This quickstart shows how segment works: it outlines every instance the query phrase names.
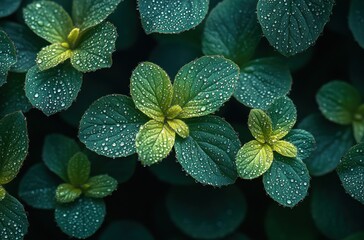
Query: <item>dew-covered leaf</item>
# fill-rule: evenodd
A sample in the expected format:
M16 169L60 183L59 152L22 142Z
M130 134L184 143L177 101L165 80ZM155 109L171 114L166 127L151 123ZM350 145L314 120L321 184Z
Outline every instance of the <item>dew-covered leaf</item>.
M1 202L0 207L0 224L2 227L0 233L0 239L18 240L23 239L28 230L29 223L28 222L26 213L24 208L22 204L16 199L7 193L5 197Z
M58 65L62 63L68 59L72 56L72 51L69 49L62 46L61 43L55 43L42 48L41 50L37 55L36 63L40 71L43 71L49 69Z
M85 72L95 71L102 68L110 68L112 64L112 54L115 50L115 44L117 36L116 28L109 22L105 22L91 29L85 33L82 37L81 41L77 47L73 52L71 59L72 66L78 70L78 71Z
M179 105L183 109L178 118L189 118L207 115L216 111L232 96L238 78L239 70L238 66L231 61L219 56L204 56L183 66L177 74L173 86L174 93L172 105Z
M72 12L72 16L76 26L82 30L85 30L91 27L95 26L105 20L117 7L121 0L73 0Z
M221 55L232 60L239 65L246 63L253 55L262 35L261 28L257 20L256 9L257 0L229 0L220 2L210 13L206 21L202 42L204 55Z
M81 153L83 152L78 152L69 159L67 166L67 173L69 181L72 185L76 186L84 184L89 178L90 174L91 164L86 155L87 154Z
M175 132L170 128L168 124L155 121L156 120L150 120L145 124L141 127L136 137L135 144L139 159L143 165L151 165L160 161L167 157L171 151L174 145L175 139Z
M74 202L66 204L58 205L55 211L55 219L58 225L64 233L70 236L83 239L88 237L94 234L100 227L104 220L105 215L106 211L105 205L102 199L94 199L83 197L81 197Z
M309 132L314 136L316 143L316 149L311 156L305 159L304 160L309 170L311 175L320 176L332 171L336 168L339 163L342 156L346 153L349 148L355 144L355 142L352 131L351 126L341 126L333 123L327 120L319 114L314 114L307 117L299 124L299 128L305 129Z
M21 180L18 193L19 197L29 205L35 208L44 209L54 209L56 205L55 196L57 187L60 183L60 179L59 179L48 170L44 164L38 163L30 168L26 173Z
M42 156L45 164L50 170L66 182L70 181L68 178L67 167L68 163L72 156L73 156L80 151L78 144L72 139L68 137L58 134L51 134L46 137L44 143Z
M39 109L48 116L69 108L77 96L82 84L82 74L72 67L70 63L67 62L51 69L44 71L40 71L37 66L32 67L27 73L26 77L25 88L26 95L33 106Z
M15 47L13 43L4 31L0 30L0 81L0 86L1 86L6 83L8 72L10 70L11 66L15 64L17 59L16 55L16 51Z
M311 156L311 155L314 151L316 148L316 142L312 134L304 130L300 129L293 129L285 136L284 140L288 142L293 144L297 149L297 156L294 156L297 158L301 160L303 160Z
M291 158L295 158L297 155L298 150L295 145L287 141L283 140L275 141L272 147L273 151L277 152L278 153L283 156Z
M18 173L25 159L28 152L28 148L29 144L27 128L26 124L26 120L24 116L21 112L16 112L5 116L5 117L0 120L0 184L2 185L8 183L14 179Z
M364 1L360 0L352 0L350 4L349 17L349 26L352 33L355 39L362 48L364 48L364 23L363 25L364 19Z
M123 95L108 95L97 100L88 108L81 119L79 131L79 139L91 150L101 155L109 157L123 157L131 155L136 152L135 143L136 134L138 133L140 126L147 122L147 118L141 112L137 110L131 98Z
M148 34L155 32L160 33L179 33L190 29L200 24L205 17L208 11L209 4L209 0L160 0L156 1L144 0L138 0L138 7L140 14L142 24L145 31Z
M240 142L237 135L231 126L225 121L219 117L215 116L208 116L204 117L186 120L186 124L189 126L190 134L187 138L183 138L177 137L175 144L175 149L178 162L182 165L183 169L196 180L201 183L216 186L220 186L232 184L234 183L237 177L235 162L235 158L240 146Z
M169 127L171 127L180 137L184 138L188 137L189 133L189 129L186 123L183 121L179 119L172 119L167 121Z
M58 43L67 41L67 37L73 27L73 23L72 20L68 14L61 6L54 2L50 1L36 1L26 6L23 10L24 19L29 28L39 36L51 43Z
M269 145L261 143L255 140L252 140L244 145L238 152L236 158L236 163L238 174L241 178L246 179L251 179L256 178L260 176L266 172L270 167L272 163L273 159L273 153L272 149Z
M159 66L149 62L145 62L140 64L139 64L133 72L131 78L130 91L134 102L137 108L149 117L158 121L163 121L171 104L172 99L173 95L173 91L171 82L166 72L161 68Z
M349 195L354 198L363 204L364 204L364 143L360 143L349 149L347 153L343 157L340 163L337 168L337 172L339 176L343 186Z
M274 155L274 159L272 164L269 170L263 175L263 179L264 187L266 191L273 200L284 206L293 207L306 197L309 188L310 176L308 170L306 166L300 159L294 158L289 158L278 155Z
M249 107L254 108L265 109L277 99L286 95L290 91L292 83L292 78L289 69L282 61L277 58L260 58L249 62L241 68L241 72L239 78L236 89L233 96L241 103Z
M238 188L234 186L218 189L207 188L198 186L200 187L185 187L173 188L167 196L166 200L168 212L172 220L180 230L189 236L195 239L214 239L224 237L236 230L245 218L246 212L246 201L244 196Z
M259 109L252 109L249 114L248 121L248 127L251 133L255 139L261 143L265 143L265 142L270 140L270 136L272 133L272 124L271 120L267 114L263 111Z
M97 176L91 177L86 184L87 184L87 188L86 188L84 193L86 197L97 198L103 198L107 196L112 194L112 192L116 190L118 183L115 179L107 175L99 175Z
M305 50L313 44L320 35L329 19L335 0L288 0L284 1L278 0L273 0L269 1L265 0L258 0L257 11L258 19L262 27L263 33L273 47L277 49L282 55L289 56L296 54Z
M361 102L361 98L359 92L352 86L347 83L340 81L333 81L328 83L321 87L316 96L316 100L323 115L329 120L335 123L344 125L352 123L354 114Z
M76 187L72 185L67 183L62 183L64 184L61 184L57 187L55 197L57 202L61 204L73 202L78 198L80 197L82 193L81 189Z
M21 4L21 0L0 0L0 17L5 17L10 15L16 11L20 5Z
M101 234L99 238L99 240L118 240L122 239L129 240L153 240L155 239L145 226L144 227L141 223L129 220L121 220L119 221L115 221L108 225Z

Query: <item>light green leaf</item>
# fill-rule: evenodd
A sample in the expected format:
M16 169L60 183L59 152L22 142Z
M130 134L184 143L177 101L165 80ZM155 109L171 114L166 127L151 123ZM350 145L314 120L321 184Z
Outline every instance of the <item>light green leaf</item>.
M236 164L238 173L241 178L246 179L251 179L256 178L260 176L266 172L270 167L272 163L273 159L273 152L271 147L267 144L263 144L255 140L253 140L243 145L236 155Z
M80 149L77 143L72 139L68 137L58 134L51 134L46 137L44 143L42 155L45 165L54 173L58 176L64 181L67 182L69 181L68 177L67 168L68 163L72 156L81 150Z
M235 162L235 157L240 146L240 142L236 133L232 127L225 121L219 117L215 116L207 116L203 117L186 120L186 124L189 126L190 134L186 139L177 137L175 145L175 149L178 162L182 165L183 169L197 181L201 183L216 186L220 186L232 184L234 183L237 177Z
M139 64L132 74L131 78L130 89L131 95L135 104L137 108L149 117L158 121L163 121L170 107L173 95L173 91L171 82L166 72L161 68L159 66L149 62L145 62L140 64Z
M202 44L202 49L205 55L222 55L225 57L230 59L239 65L246 63L253 55L262 35L261 28L257 20L256 9L257 0L229 0L227 1L222 1L212 10L207 18L204 30Z
M26 120L24 116L21 112L16 112L5 116L5 117L0 120L0 184L2 185L8 183L14 179L18 173L25 159L28 152L28 148L29 144L27 128L26 124Z
M264 187L266 191L272 199L281 204L288 207L293 207L306 197L309 186L310 176L306 166L300 159L295 159L284 157L279 155L275 155L273 162L269 170L263 175L263 179Z
M86 197L97 198L103 198L109 195L111 195L112 192L116 190L118 183L115 179L107 175L99 175L97 176L91 177L86 184L87 186L85 189L84 193Z
M271 120L267 114L263 111L258 109L252 109L249 114L248 121L248 126L251 133L254 137L257 140L261 143L269 142L270 140L270 136L272 133L272 124Z
M171 120L167 120L168 126L176 132L180 137L184 138L188 137L189 133L189 129L186 123L183 121L179 119L175 119Z
M278 140L282 138L287 135L292 128L296 122L297 116L297 112L295 107L292 101L287 97L281 97L273 102L266 111L269 117L271 118L273 127L273 132L272 137Z
M139 159L144 165L151 165L160 161L167 157L173 147L175 140L175 133L167 124L155 121L156 120L150 120L145 124L141 127L136 137L135 144Z
M75 69L68 62L45 71L40 71L37 66L32 67L27 73L26 77L25 88L26 95L33 106L41 110L45 115L49 116L70 107L80 91L82 83L82 74Z
M81 198L72 203L59 205L55 211L55 219L58 225L64 233L70 236L78 238L86 238L92 235L99 229L103 222L106 212L105 205L102 199Z
M78 186L84 184L89 179L91 166L90 162L85 154L81 152L78 152L69 159L67 168L67 172L68 178L71 184L75 186Z
M219 56L204 56L183 66L177 74L173 86L174 93L172 105L179 105L183 109L178 118L189 118L207 115L216 111L230 98L233 93L238 78L239 70L238 66L231 61Z
M68 203L73 202L78 198L80 197L82 193L81 189L76 187L72 185L67 183L62 183L64 184L61 184L57 187L55 197L58 203Z
M316 96L316 100L323 115L329 120L335 123L344 125L352 123L354 114L359 106L361 102L361 98L359 92L353 87L347 83L340 81L333 81L328 83L321 87Z
M354 121L353 124L353 129L354 137L357 143L361 142L363 140L364 134L364 121Z
M136 152L135 145L135 139L141 125L147 122L147 118L141 112L137 110L131 98L123 95L108 95L97 100L88 108L81 119L79 131L79 139L91 150L101 155L109 157L123 157L131 155Z
M364 2L361 0L352 0L350 4L349 17L349 26L352 33L355 39L362 48L364 48L364 27L363 23L364 19Z
M16 50L14 45L7 35L6 33L1 30L0 31L0 53L1 51L0 58L0 86L1 86L5 83L6 83L8 71L10 70L11 66L15 64L16 62Z
M72 16L76 26L82 30L85 30L91 27L95 26L105 20L116 8L121 1L122 0L74 0L72 8Z
M298 150L295 145L287 141L281 140L274 142L272 149L276 152L283 156L291 158L295 158L297 156Z
M220 239L235 231L245 218L247 208L245 198L241 191L235 186L231 186L219 189L208 188L199 186L200 187L181 187L172 189L167 196L166 201L168 212L172 220L181 231L194 239Z
M72 20L68 14L61 6L54 2L50 1L36 1L26 6L23 10L24 19L29 28L39 36L51 43L59 43L67 41L67 37L73 27L73 23Z
M119 221L115 221L108 225L101 234L99 238L99 240L118 240L122 239L133 240L153 240L155 239L151 233L149 232L147 228L140 223L134 221L128 220L121 220Z
M297 158L301 160L303 160L311 156L311 155L314 151L316 148L316 142L312 134L304 130L300 129L293 129L285 136L284 140L294 145L297 149L297 156L294 156Z
M38 66L39 70L43 71L51 68L57 66L57 65L62 63L68 59L72 56L72 51L69 49L62 46L61 43L55 43L53 44L45 47L41 49L42 50L38 53L36 61Z
M276 58L270 57L272 58L262 58L253 60L242 66L240 75L234 95L235 98L241 103L252 108L267 109L275 100L286 95L290 91L292 83L292 78L289 69L284 62Z
M0 239L7 239L12 240L23 239L28 230L29 223L28 222L26 213L22 204L18 200L11 196L12 195L7 194L1 202L0 207L0 224L2 228L0 232Z
M0 0L0 17L5 17L10 15L16 11L20 5L21 4L21 0Z
M363 160L364 154L364 143L359 143L353 147L349 149L349 150L343 157L340 163L337 168L337 172L344 187L348 194L355 199L364 204L364 164Z
M320 35L329 19L334 4L334 0L289 0L285 1L275 0L270 1L264 0L258 0L257 11L258 19L261 25L264 34L272 46L278 50L282 55L289 56L296 54L305 50L313 44Z
M35 208L44 209L54 209L56 205L56 201L55 198L57 186L60 184L60 180L48 170L44 164L38 163L30 168L23 177L20 182L18 194L20 198L24 201L29 205Z
M73 50L73 54L71 58L71 62L73 67L82 72L86 72L95 71L102 68L107 68L111 67L112 63L112 54L115 50L115 45L117 34L115 27L109 22L105 22L91 29L84 34L77 48Z
M200 24L205 17L208 11L209 0L164 0L156 1L142 0L138 0L138 7L140 14L142 24L145 31L148 34L155 32L162 33L179 33L190 29Z
M0 185L0 201L4 199L5 198L7 193L5 188L4 187Z

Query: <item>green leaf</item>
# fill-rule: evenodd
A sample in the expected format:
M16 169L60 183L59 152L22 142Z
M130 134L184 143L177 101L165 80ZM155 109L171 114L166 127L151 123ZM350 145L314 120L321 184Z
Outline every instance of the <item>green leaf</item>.
M81 185L85 183L89 179L91 166L90 162L85 154L81 152L78 152L69 159L67 168L67 172L68 178L71 184L75 186Z
M80 238L84 239L92 235L99 229L103 222L106 213L106 209L103 200L99 199L94 199L81 197L72 203L64 204L58 206L55 211L55 219L58 225L64 233L68 235L76 238Z
M278 153L283 156L291 158L295 158L297 156L298 150L295 145L287 141L281 140L279 140L274 143L272 147L273 151L277 152Z
M31 30L39 36L51 43L59 43L67 41L67 37L73 27L73 24L72 20L68 14L61 6L54 2L50 1L37 1L28 5L23 9L23 13L25 22Z
M236 230L245 218L246 212L246 201L244 196L238 188L234 186L220 189L215 189L198 186L200 187L187 187L173 188L167 196L166 202L169 214L172 220L180 230L189 236L195 239L214 239L224 237Z
M69 108L77 96L82 84L82 74L72 67L70 63L66 63L45 71L40 71L37 66L32 67L27 73L26 77L25 88L26 95L33 106L41 110L45 115L49 116L63 110Z
M312 134L304 130L300 129L293 129L285 136L284 140L294 145L297 149L297 156L294 156L297 158L301 160L303 160L311 156L311 155L314 151L316 148L316 143L315 139Z
M25 95L24 87L25 77L24 75L16 74L13 73L9 75L7 83L0 88L0 118L10 113L17 111L21 111L25 112L29 111L32 107Z
M364 204L364 164L363 160L364 152L364 143L359 143L348 150L348 151L343 157L340 163L337 168L337 172L339 176L343 186L347 192L352 197L360 202Z
M81 119L79 131L79 139L91 150L101 155L109 157L123 157L131 155L136 152L135 143L136 134L138 133L140 126L147 122L147 118L141 112L137 110L131 98L123 95L108 95L97 100L88 108Z
M1 86L6 83L7 78L7 74L11 67L11 66L15 64L17 59L16 56L16 50L14 45L7 35L6 33L1 30L0 31L0 53L1 51L0 58L0 86Z
M0 0L0 17L5 17L10 15L16 11L19 7L21 3L21 0Z
M5 198L7 193L5 188L4 187L0 185L0 201L4 199Z
M62 135L58 134L51 134L46 137L44 143L42 156L45 164L49 169L58 176L64 181L67 182L69 181L67 171L67 166L69 161L76 153L80 151L78 144L72 139Z
M99 175L97 176L91 177L86 184L87 186L84 193L86 197L97 198L103 198L107 196L111 195L112 192L116 190L118 183L115 179L107 175Z
M7 194L1 202L0 207L0 224L2 228L0 232L0 239L23 239L28 230L29 223L28 222L26 213L22 204L18 200L11 196L12 195Z
M189 118L207 115L216 111L232 96L238 78L239 70L238 66L231 61L219 56L204 56L183 66L177 74L173 86L174 93L172 105L179 105L183 109L178 118Z
M38 54L36 59L37 65L40 71L43 71L54 67L62 63L68 59L72 56L72 52L70 49L63 47L61 43L55 43L53 44L45 47L41 49L41 50Z
M26 173L21 180L18 193L19 197L29 205L35 208L44 209L54 209L56 206L55 196L57 187L60 183L60 181L55 175L51 174L44 164L38 163L31 167Z
M305 164L299 159L295 158L295 159L284 157L279 155L275 155L273 162L269 170L263 175L263 179L264 187L269 196L274 200L284 206L291 207L295 206L302 200L306 197L309 188L310 176L307 168Z
M105 22L91 29L84 34L77 48L72 51L73 53L71 60L72 66L81 72L86 72L95 71L102 68L110 68L112 64L112 54L115 50L115 45L117 34L115 27L109 22Z
M249 114L248 121L248 126L251 133L254 137L257 140L261 143L269 142L270 140L270 136L272 133L272 124L271 120L267 114L263 111L259 109L252 109Z
M136 137L135 144L139 159L144 165L151 165L160 161L167 157L171 151L173 147L175 140L175 133L167 124L155 121L156 120L150 120L145 124L141 127Z
M246 63L253 55L262 35L261 27L258 23L256 13L257 0L231 0L229 1L222 1L212 10L206 20L203 36L202 45L202 49L205 55L222 55L225 57L230 59L239 65Z
M252 108L267 109L271 104L279 98L285 96L290 91L292 83L292 78L288 67L280 59L271 57L272 58L262 58L253 60L242 66L240 75L234 95L235 98L241 103Z
M327 120L322 116L317 114L313 114L304 119L299 125L300 128L304 129L313 134L316 142L317 149L313 152L311 157L307 158L304 160L309 170L311 175L320 176L332 171L336 168L339 163L342 156L346 153L349 148L355 144L355 142L351 128L351 126L341 126L333 123Z
M168 126L176 132L180 137L184 138L188 137L189 133L189 129L186 123L183 121L179 119L173 119L171 120L167 120Z
M345 238L344 240L360 240L364 238L364 232L360 232L356 233L352 235L349 235L351 236Z
M297 116L297 112L295 107L292 101L287 97L281 97L272 103L266 111L269 117L271 118L273 127L273 132L272 137L276 139L280 139L287 135L292 128L296 122Z
M99 238L99 240L118 240L122 239L133 240L153 240L155 239L151 233L149 232L147 228L140 223L130 220L122 220L118 221L115 221L108 225L101 234Z
M5 116L5 117L0 120L0 182L1 185L8 183L14 179L18 173L27 155L29 143L25 116L20 112L16 112Z
M105 20L117 7L121 0L74 0L72 8L72 16L75 22L75 25L82 30L85 30L94 26L95 26Z
M340 81L333 81L328 83L321 87L316 96L316 100L323 115L329 120L335 123L345 125L352 123L354 114L359 106L361 102L361 98L359 92L353 87L347 83Z
M273 159L273 152L271 147L267 144L261 143L255 140L253 140L243 145L243 146L238 152L236 158L236 164L238 173L241 178L246 179L251 179L256 178L260 176L266 172L271 166Z
M361 142L364 136L364 104L363 104L359 106L354 115L353 128L354 137L357 143Z
M137 108L149 117L158 121L163 121L165 116L166 116L171 104L173 95L173 91L171 82L167 74L163 69L156 65L152 63L148 62L143 63L139 64L132 74L130 82L130 89L131 95L135 104Z
M164 0L156 1L142 0L138 0L138 7L140 14L142 25L146 33L149 34L154 32L161 33L179 33L190 29L200 24L205 17L208 11L209 0L183 0L185 1L177 0Z
M67 183L63 183L58 186L56 190L56 194L55 197L58 203L68 203L73 202L78 198L80 197L82 193L81 189L76 187L72 185Z
M235 162L235 156L240 146L240 142L236 133L228 123L219 117L215 116L207 116L203 117L186 120L186 124L189 126L190 134L187 138L181 138L177 137L175 144L175 149L178 162L182 165L183 169L197 181L206 184L217 186L229 185L234 183L237 177Z
M364 27L363 23L364 15L364 2L360 0L354 0L350 2L349 19L349 26L352 33L355 39L362 48L364 48L364 32L363 27Z
M261 25L264 34L272 46L278 50L282 55L289 56L296 54L305 50L314 44L314 43L320 35L329 19L334 4L334 0L319 0L315 1L311 0L289 0L285 1L275 0L272 1L258 0L257 11L258 19Z

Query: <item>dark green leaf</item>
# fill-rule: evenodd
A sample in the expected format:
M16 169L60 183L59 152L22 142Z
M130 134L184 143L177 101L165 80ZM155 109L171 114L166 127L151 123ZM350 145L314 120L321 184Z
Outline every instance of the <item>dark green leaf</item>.
M103 198L107 196L112 194L112 192L116 190L118 183L115 179L107 175L100 175L92 177L91 177L86 184L87 184L87 188L85 190L85 196L93 198Z
M306 197L307 193L309 187L310 177L308 170L306 166L300 159L294 158L288 158L275 154L273 162L269 170L263 175L264 188L271 198L284 206L293 207Z
M70 63L67 62L51 69L44 71L40 71L37 66L32 67L28 72L26 76L25 89L26 95L33 106L39 109L48 116L69 108L77 96L82 84L82 74L72 67Z
M203 187L186 187L174 188L167 196L167 207L170 217L177 227L192 238L211 239L224 237L234 231L241 223L244 220L246 212L246 202L244 196L237 187L232 186L220 189L215 189Z
M297 155L296 157L301 160L303 160L311 156L311 155L314 151L316 148L316 143L314 138L312 134L304 130L298 129L293 129L285 136L284 140L293 144L297 149Z
M350 236L345 238L344 240L362 240L364 237L364 232L361 232L351 235Z
M352 0L350 4L349 17L349 25L351 32L352 32L355 39L362 48L364 48L364 27L363 23L364 21L364 2L361 0Z
M141 112L137 110L131 98L123 95L108 95L97 100L90 106L81 119L79 131L79 138L89 149L101 155L109 157L122 157L131 155L136 152L135 143L135 139L141 125L142 125L148 120Z
M58 225L64 233L70 236L78 238L86 238L94 234L100 227L104 220L106 212L104 201L100 199L80 198L73 203L63 204L58 206L55 211L55 219Z
M141 224L137 222L129 220L124 220L120 221L115 221L108 225L105 229L101 234L99 238L99 240L154 240L154 238L148 230L148 229Z
M78 152L69 159L67 166L67 172L68 178L71 184L75 186L78 186L84 184L88 180L90 176L90 172L91 164L87 157L84 153L80 152Z
M154 32L163 33L179 33L190 29L200 24L205 17L208 11L209 0L162 0L158 1L142 0L138 0L138 6L140 14L143 27L146 33L149 34Z
M81 196L82 192L82 190L72 185L67 183L63 183L58 186L56 190L56 194L55 197L58 203L62 204L69 203L73 202Z
M228 0L220 3L211 11L206 21L202 42L204 55L221 55L232 60L239 65L246 63L253 55L262 35L261 28L258 23L256 13L256 8L257 0Z
M334 4L334 0L286 0L288 1L274 0L270 1L264 0L258 0L257 11L258 19L261 25L264 34L272 46L274 46L282 55L290 56L303 51L314 44L314 43L320 35L329 19Z
M20 5L21 4L21 0L0 0L0 17L5 17L10 15L16 11Z
M234 183L237 177L235 162L235 157L240 147L240 142L237 135L231 126L225 121L219 117L215 116L207 116L205 117L191 119L186 122L190 129L190 136L184 139L177 137L175 144L175 149L178 161L182 166L184 170L196 180L202 183L217 186L227 185Z
M0 86L1 86L5 83L6 83L8 71L10 70L11 66L15 64L17 59L16 56L16 50L14 45L6 33L1 30L0 31L0 53L1 51L0 58Z

